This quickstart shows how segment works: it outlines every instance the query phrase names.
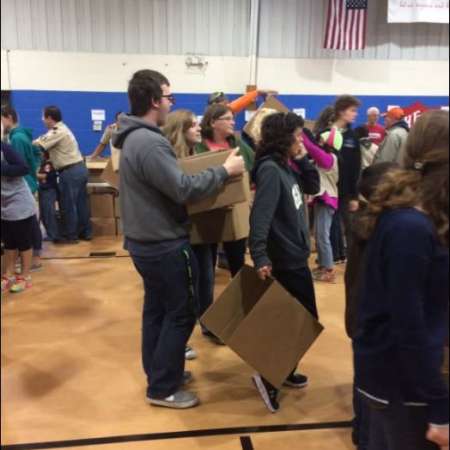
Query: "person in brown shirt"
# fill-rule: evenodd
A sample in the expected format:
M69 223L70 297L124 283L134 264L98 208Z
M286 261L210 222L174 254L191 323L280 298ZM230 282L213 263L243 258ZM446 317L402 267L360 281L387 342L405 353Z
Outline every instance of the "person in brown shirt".
M60 205L63 222L63 243L78 243L79 239L92 240L92 230L90 220L89 202L87 190L88 172L75 137L72 132L62 120L62 114L57 106L47 106L43 112L43 122L49 131L35 140L33 144L48 152L51 162L59 174Z

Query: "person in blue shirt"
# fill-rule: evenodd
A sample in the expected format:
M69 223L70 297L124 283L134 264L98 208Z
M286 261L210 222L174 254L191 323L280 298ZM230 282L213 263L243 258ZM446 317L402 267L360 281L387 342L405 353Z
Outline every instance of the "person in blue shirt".
M385 175L355 228L363 239L367 239L366 256L359 293L357 327L353 340L356 389L370 412L369 450L426 450L449 449L449 401L448 388L441 373L444 357L444 348L448 333L449 275L449 114L444 111L433 111L422 115L411 132L407 143L404 170L400 169Z
M47 233L46 240L56 242L62 239L59 231L59 227L56 210L56 204L58 201L58 188L57 173L51 162L48 158L45 158L38 173L39 185L39 198L40 216Z

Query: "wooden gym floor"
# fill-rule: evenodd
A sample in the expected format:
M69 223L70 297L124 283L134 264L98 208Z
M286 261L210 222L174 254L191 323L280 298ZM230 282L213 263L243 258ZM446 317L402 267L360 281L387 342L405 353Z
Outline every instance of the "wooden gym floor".
M34 275L34 288L18 296L4 295L2 299L1 383L2 393L1 445L5 450L60 449L68 448L98 450L160 450L169 448L175 450L275 450L288 448L306 450L353 450L348 423L351 417L352 366L350 344L344 332L344 300L342 274L336 285L317 285L318 303L326 330L302 363L302 371L311 377L310 387L303 391L284 390L280 414L272 415L267 412L250 381L252 370L227 348L217 347L202 338L197 328L191 342L200 358L186 365L196 376L192 388L201 398L203 404L199 408L183 412L152 408L145 403L145 383L140 361L140 319L142 299L141 282L119 240L100 239L72 247L47 247L45 251L44 270ZM217 293L227 285L227 272L217 271ZM94 258L91 253L110 253L108 258Z

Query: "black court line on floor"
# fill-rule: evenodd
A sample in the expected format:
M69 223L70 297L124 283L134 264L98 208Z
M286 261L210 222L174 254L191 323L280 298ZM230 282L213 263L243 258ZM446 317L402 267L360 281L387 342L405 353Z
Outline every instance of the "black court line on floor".
M241 437L240 440L242 448L242 450L254 450L254 447L251 438L247 436L243 437Z
M107 252L100 254L100 252L97 252L99 253L94 255L72 256L65 256L57 257L59 256L50 257L52 256L46 257L42 257L41 259L46 261L59 260L73 260L94 259L92 260L99 259L107 259L126 258L130 258L130 255L118 255L113 252Z
M218 437L230 435L246 435L270 433L293 432L340 429L346 429L351 428L352 422L330 422L326 423L298 424L248 427L201 430L146 434L131 435L84 439L47 442L18 444L2 445L0 448L4 450L45 450L49 449L77 447L124 443L154 441L166 441L180 439L195 438Z

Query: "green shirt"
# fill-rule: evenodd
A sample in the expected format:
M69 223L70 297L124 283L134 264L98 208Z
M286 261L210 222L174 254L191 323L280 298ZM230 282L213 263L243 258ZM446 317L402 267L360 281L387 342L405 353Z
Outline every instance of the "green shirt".
M39 185L37 177L37 173L40 167L41 161L40 150L32 145L32 134L30 129L24 128L19 126L12 129L9 134L9 141L14 150L20 154L27 164L29 169L29 174L24 177L33 194L38 190Z
M253 170L255 159L255 155L252 149L243 141L239 139L236 139L236 143L235 147L239 147L239 156L243 157L247 171L250 172ZM200 154L209 152L210 150L205 141L201 142L203 143L195 145L194 154ZM223 150L229 150L228 148Z

